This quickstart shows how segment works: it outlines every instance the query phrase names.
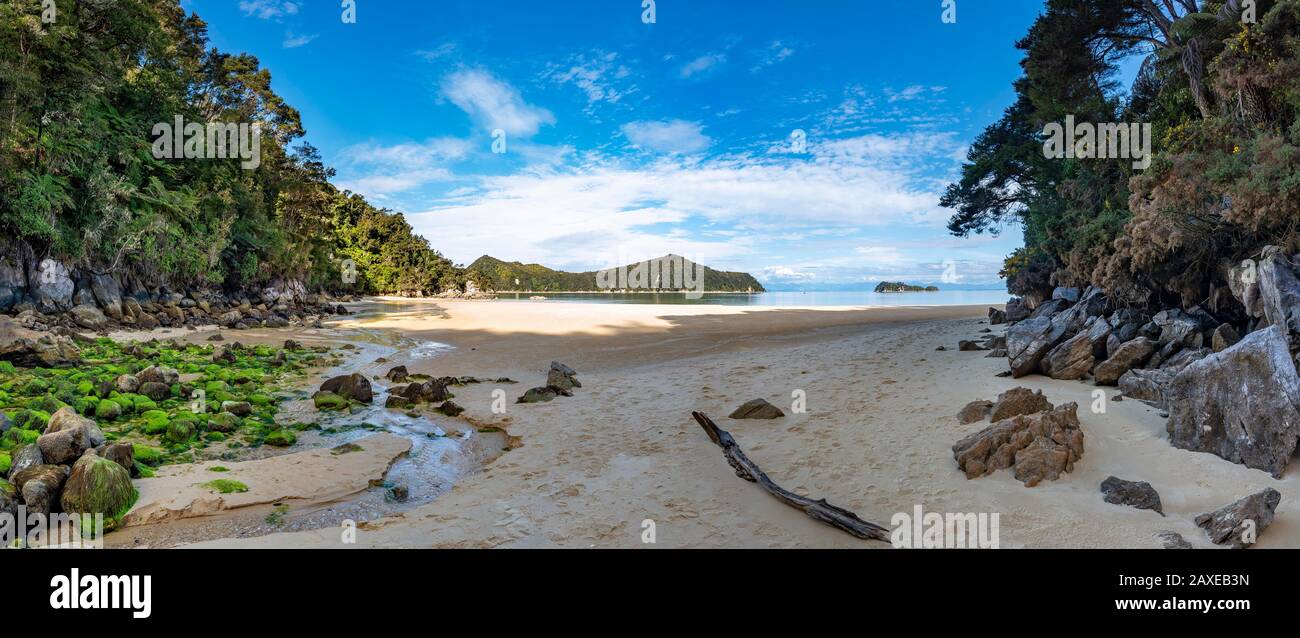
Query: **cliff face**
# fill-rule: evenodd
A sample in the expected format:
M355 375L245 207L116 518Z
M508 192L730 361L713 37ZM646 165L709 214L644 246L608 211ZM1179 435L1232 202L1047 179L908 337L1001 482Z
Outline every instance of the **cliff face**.
M712 292L765 292L765 288L750 273L717 271L674 255L667 255L658 259L604 270L573 273L555 270L536 264L523 264L519 262L506 262L484 255L467 267L465 276L485 290L503 291L580 292L623 290L672 291L701 290ZM679 269L685 271L679 276Z

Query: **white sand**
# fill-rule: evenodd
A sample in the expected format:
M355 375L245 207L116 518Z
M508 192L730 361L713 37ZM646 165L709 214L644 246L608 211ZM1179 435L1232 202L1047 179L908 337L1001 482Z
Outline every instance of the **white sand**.
M888 547L854 538L809 518L736 476L689 415L703 410L734 435L751 458L782 486L851 509L867 520L888 526L892 515L922 504L927 512L999 512L1001 547L1159 548L1158 531L1175 530L1198 546L1211 547L1191 519L1270 485L1284 494L1275 524L1260 535L1260 547L1300 547L1299 463L1281 481L1216 457L1173 449L1166 441L1163 418L1139 401L1108 402L1105 415L1091 412L1093 385L1034 377L1016 380L995 377L1007 362L955 349L958 340L977 337L986 308L761 309L740 307L484 302L407 303L382 319L347 324L452 344L457 349L439 357L406 362L412 371L440 375L511 376L523 383L502 387L511 399L506 416L491 413L493 384L461 388L456 398L474 421L504 427L523 444L435 501L401 516L369 524L358 533L358 547L641 547L642 520L655 520L658 547ZM1076 400L1086 437L1083 460L1063 479L1026 489L1006 471L971 481L956 469L951 443L987 424L958 425L954 414L971 399L990 399L1017 385L1043 390L1055 405ZM1103 503L1097 486L1110 475L1149 482L1160 492L1167 516ZM547 405L515 405L512 400L532 385L541 385L552 358L577 368L584 387ZM338 528L200 543L203 547L340 547ZM808 412L773 421L732 421L725 415L747 400L763 396L788 412L793 390L806 391Z

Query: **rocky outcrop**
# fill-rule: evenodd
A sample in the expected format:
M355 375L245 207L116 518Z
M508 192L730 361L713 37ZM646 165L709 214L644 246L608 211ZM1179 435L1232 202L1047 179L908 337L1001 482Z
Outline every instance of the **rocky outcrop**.
M549 368L547 378L547 386L566 390L570 390L582 387L580 382L576 378L577 372L573 369L566 365L556 361L552 361Z
M1297 272L1297 265L1277 247L1270 246L1265 249L1258 267L1258 288L1262 312L1269 325L1282 327L1290 334L1300 334L1300 276Z
M1280 327L1274 326L1251 334L1233 347L1190 364L1173 379L1165 393L1166 404L1170 413L1167 427L1171 444L1178 448L1215 454L1230 461L1266 471L1277 478L1281 477L1300 440L1300 380L1288 347L1288 340Z
M20 367L66 367L81 362L80 353L69 338L40 333L22 326L17 320L6 316L0 316L0 360L9 361Z
M1080 332L1052 350L1041 362L1042 371L1055 379L1064 380L1075 380L1083 378L1092 368L1095 360L1093 352L1094 347L1088 333Z
M1040 391L1035 392L1023 387L1017 387L1000 394L997 401L991 408L990 417L992 421L996 422L1020 415L1031 414L1051 410L1053 406Z
M1068 403L1048 412L1016 416L997 423L958 441L952 448L959 468L972 480L1000 469L1011 468L1016 479L1031 488L1044 480L1055 480L1062 474L1071 471L1084 452L1084 437L1077 415L1077 403Z
M1155 489L1148 482L1138 482L1123 480L1111 475L1101 484L1100 488L1104 501L1108 503L1155 511L1163 516L1161 500Z
M1000 325L1008 322L1008 313L1004 310L990 307L988 312L989 322L990 325Z
M1275 510L1281 499L1280 493L1271 487L1260 492L1243 498L1216 511L1199 515L1195 520L1196 525L1205 531L1211 542L1239 549L1245 548L1255 543L1259 534L1273 522Z
M784 417L784 413L780 409L763 399L759 398L747 402L732 412L728 417L732 419L756 419L769 420Z
M1093 370L1094 379L1097 385L1116 385L1125 373L1144 364L1156 351L1156 343L1144 337L1137 338L1119 345L1111 356Z

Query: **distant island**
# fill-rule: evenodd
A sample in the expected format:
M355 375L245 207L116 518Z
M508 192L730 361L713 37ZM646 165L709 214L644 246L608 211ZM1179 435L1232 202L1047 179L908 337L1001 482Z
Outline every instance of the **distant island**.
M877 293L923 292L938 292L939 288L935 286L918 286L910 285L900 282L880 282L873 291Z
M749 273L718 271L695 263L675 255L667 255L658 259L605 270L574 273L556 270L539 265L504 261L485 255L476 260L465 269L467 279L480 290L494 292L608 292L641 290L660 292L687 291L698 287L677 274L675 270L666 269L656 274L646 276L645 281L637 281L636 267L654 262L682 264L685 274L703 273L703 292L766 292L765 288ZM619 271L624 273L623 277L616 276Z

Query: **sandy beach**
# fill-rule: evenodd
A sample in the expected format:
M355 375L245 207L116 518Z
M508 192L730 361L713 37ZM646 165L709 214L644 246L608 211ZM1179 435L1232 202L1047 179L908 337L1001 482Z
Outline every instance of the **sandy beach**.
M193 547L585 547L618 548L681 547L888 548L889 544L859 540L805 516L737 477L689 414L696 409L713 417L775 481L788 489L839 505L887 528L896 512L999 513L1002 548L1158 548L1158 531L1177 531L1197 547L1213 547L1191 519L1268 486L1283 492L1277 520L1259 540L1260 548L1300 545L1300 493L1291 472L1281 480L1210 455L1178 450L1168 445L1159 411L1138 401L1107 402L1104 415L1092 411L1094 385L1035 376L1019 380L997 377L1007 360L955 349L958 340L983 336L987 307L773 308L510 302L389 301L316 330L228 332L245 342L294 336L323 343L363 335L371 341L397 344L380 366L364 349L349 363L373 376L398 363L431 376L511 377L519 384L485 384L458 388L456 401L467 410L461 418L432 417L448 429L502 428L513 447L426 504L361 524L353 545L342 542L342 523L293 532L208 540ZM1063 478L1027 489L1006 471L968 481L953 461L951 444L988 423L959 425L955 413L970 400L989 399L1016 385L1042 390L1054 404L1078 402L1086 449L1081 462ZM1160 492L1167 516L1103 503L1097 486L1110 475L1149 482ZM528 387L542 384L552 359L576 368L583 387L548 404L513 404ZM753 398L766 398L788 416L770 421L730 420L726 414ZM493 391L501 388L509 398L506 414L493 413ZM806 392L807 413L790 411L794 392ZM656 544L642 543L642 524L655 523Z

